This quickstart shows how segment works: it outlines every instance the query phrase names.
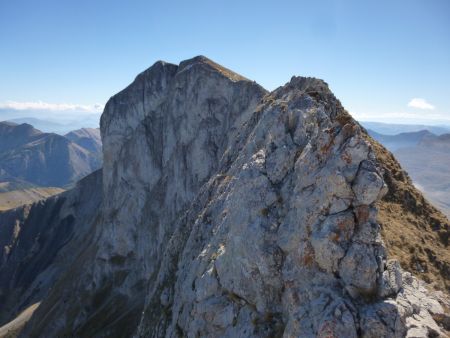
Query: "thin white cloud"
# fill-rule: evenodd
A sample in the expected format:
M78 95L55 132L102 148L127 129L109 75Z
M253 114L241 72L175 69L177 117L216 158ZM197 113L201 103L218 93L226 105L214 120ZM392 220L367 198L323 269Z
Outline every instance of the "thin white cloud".
M436 107L425 100L426 99L420 98L412 98L408 104L409 107L420 109L429 110L434 110L435 108Z
M49 103L40 101L34 102L24 102L8 101L4 103L0 103L0 109L7 110L11 110L22 111L27 110L34 111L32 110L45 111L62 111L85 112L91 112L95 113L102 112L104 106L100 104L86 105L77 104L61 103Z

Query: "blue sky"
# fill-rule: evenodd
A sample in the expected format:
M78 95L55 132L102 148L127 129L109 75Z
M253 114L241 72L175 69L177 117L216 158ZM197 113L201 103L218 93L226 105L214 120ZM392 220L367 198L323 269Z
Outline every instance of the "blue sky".
M189 1L39 0L0 0L0 110L8 110L21 115L33 110L40 116L70 114L76 112L98 111L108 98L129 84L137 74L160 59L176 63L182 60L201 54L256 81L269 90L287 82L292 75L314 76L324 79L349 111L358 119L408 123L419 122L450 124L450 1L443 0L373 1L251 1L217 0Z

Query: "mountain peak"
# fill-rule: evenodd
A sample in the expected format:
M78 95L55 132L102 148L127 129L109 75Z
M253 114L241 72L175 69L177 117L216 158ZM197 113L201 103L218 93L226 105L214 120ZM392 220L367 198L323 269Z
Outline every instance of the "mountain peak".
M301 90L308 91L314 91L331 92L328 85L324 80L313 77L312 77L293 76L290 81L288 85L288 86L295 87Z
M222 75L228 78L233 81L250 81L250 80L239 74L221 65L202 55L200 55L184 61L179 64L179 72L183 71L195 66L202 66L210 68L210 69L218 72Z
M234 82L241 81L252 81L237 73L221 65L202 55L200 55L189 59L182 61L178 65L161 60L157 61L150 67L138 75L135 81L145 78L156 78L167 72L173 76L189 70L199 68L206 69L213 72L218 73Z

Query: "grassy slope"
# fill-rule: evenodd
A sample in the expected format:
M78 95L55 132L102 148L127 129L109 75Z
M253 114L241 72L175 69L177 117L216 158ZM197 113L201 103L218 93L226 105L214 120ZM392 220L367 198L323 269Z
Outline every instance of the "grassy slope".
M5 192L0 193L0 211L2 211L15 208L21 205L28 204L41 200L60 193L64 191L64 190L60 188L44 187L37 187L35 188L26 189L20 190L16 190Z
M18 336L23 328L39 305L39 302L30 306L26 309L13 320L0 328L0 338L14 338Z
M373 146L379 161L385 171L384 178L389 188L389 192L379 203L379 222L382 227L382 234L390 256L398 259L403 267L425 281L431 284L434 288L443 290L450 291L450 223L447 217L427 201L419 190L414 187L410 178L390 152L377 142L367 136Z

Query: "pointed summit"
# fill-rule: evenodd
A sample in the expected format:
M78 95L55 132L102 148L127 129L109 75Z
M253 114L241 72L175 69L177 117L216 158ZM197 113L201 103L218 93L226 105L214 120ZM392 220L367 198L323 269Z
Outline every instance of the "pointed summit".
M224 67L217 63L202 55L200 55L195 57L181 62L179 66L179 70L180 72L194 66L205 66L210 68L216 71L233 81L251 81L243 76L229 69Z

